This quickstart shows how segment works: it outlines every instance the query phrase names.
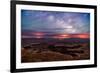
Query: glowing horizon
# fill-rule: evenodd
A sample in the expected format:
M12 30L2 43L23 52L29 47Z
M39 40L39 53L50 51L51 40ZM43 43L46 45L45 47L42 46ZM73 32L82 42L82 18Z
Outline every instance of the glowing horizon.
M52 34L48 35L42 32L36 32L32 33L32 34L28 36L24 36L23 34L22 38L51 38L60 39L73 38L82 38L83 39L90 38L90 34L86 33L82 34Z

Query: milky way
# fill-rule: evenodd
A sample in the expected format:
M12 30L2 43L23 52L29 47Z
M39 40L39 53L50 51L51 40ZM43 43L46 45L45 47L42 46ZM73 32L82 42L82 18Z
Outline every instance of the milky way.
M21 24L22 32L27 33L28 31L33 32L41 32L49 34L62 34L60 33L65 34L80 34L89 33L90 31L90 14L88 13L84 13L68 12L62 12L48 11L44 11L28 10L21 10Z

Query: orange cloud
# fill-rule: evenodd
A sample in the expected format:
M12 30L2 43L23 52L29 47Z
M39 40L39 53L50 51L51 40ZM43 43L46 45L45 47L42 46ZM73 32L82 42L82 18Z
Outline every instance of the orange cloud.
M91 36L88 34L61 34L53 36L53 38L59 39L72 38L81 38L86 39L84 38L89 38Z
M89 38L91 36L88 34L78 34L73 37L77 38Z

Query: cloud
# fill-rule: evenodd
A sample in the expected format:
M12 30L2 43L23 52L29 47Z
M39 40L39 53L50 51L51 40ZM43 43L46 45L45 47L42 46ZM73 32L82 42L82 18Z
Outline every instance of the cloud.
M52 15L51 15L47 17L48 21L52 21L56 18Z

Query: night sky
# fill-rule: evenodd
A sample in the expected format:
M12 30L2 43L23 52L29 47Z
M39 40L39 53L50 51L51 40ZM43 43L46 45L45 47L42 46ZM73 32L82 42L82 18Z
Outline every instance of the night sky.
M85 34L85 35L89 34L90 30L90 14L88 13L84 13L68 12L62 12L48 11L44 11L28 10L21 10L21 23L22 37L37 37L39 38L44 37L57 36L59 34L65 35L66 38L69 33L69 35L78 34L76 35L81 34Z

